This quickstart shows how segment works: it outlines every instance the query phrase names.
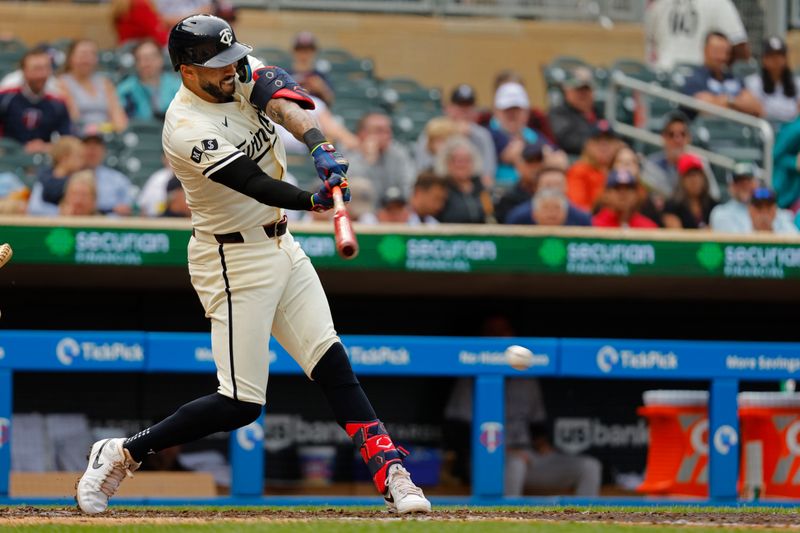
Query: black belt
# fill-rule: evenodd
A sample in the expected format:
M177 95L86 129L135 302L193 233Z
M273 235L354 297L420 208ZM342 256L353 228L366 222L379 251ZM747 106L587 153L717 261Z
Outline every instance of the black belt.
M272 238L281 236L285 234L288 226L287 217L284 215L278 222L262 226L263 229L268 238ZM239 232L231 232L233 233L219 234L214 234L215 240L220 244L225 244L244 243L245 241L243 235ZM192 234L194 237L195 231L193 227Z

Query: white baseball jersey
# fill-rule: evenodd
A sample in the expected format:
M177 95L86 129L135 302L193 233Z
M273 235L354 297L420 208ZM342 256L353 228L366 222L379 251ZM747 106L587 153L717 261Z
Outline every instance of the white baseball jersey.
M211 180L212 175L240 157L249 157L270 177L281 181L286 173L286 157L284 147L274 124L263 110L258 110L248 101L253 82L242 84L237 78L234 100L228 103L210 103L200 98L182 85L169 107L166 114L162 137L164 152L177 178L181 181L192 216L192 223L195 228L213 234L225 234L265 225L278 220L282 215L281 209L263 204L252 198ZM257 59L247 56L254 71L264 65Z
M747 34L738 12L731 0L654 0L647 8L645 19L645 28L648 61L660 70L669 70L678 64L703 65L703 53L706 35L712 31L718 31L726 35L732 44L736 45L747 41Z

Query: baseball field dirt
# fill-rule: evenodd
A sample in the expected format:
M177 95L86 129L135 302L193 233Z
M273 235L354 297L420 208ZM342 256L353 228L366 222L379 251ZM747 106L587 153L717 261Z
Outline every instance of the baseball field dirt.
M318 531L326 533L373 531L421 532L426 531L532 531L548 533L604 533L614 531L629 533L660 533L735 530L800 530L800 516L794 508L650 507L537 507L469 508L447 507L436 510L430 515L397 517L377 508L351 507L336 508L322 507L111 507L107 513L97 516L85 516L75 508L54 506L40 507L20 505L0 507L0 530L41 531Z

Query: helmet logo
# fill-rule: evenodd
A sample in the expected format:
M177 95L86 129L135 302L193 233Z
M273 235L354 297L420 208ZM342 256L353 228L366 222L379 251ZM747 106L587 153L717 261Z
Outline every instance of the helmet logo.
M225 28L220 31L220 41L224 44L230 47L233 42L233 35L231 29Z

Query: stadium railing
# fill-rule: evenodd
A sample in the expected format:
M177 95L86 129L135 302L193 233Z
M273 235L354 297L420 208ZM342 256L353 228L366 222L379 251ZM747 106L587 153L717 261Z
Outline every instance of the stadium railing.
M709 380L709 502L735 501L739 467L739 425L736 406L740 381L779 381L800 375L800 343L762 343L597 339L438 337L389 336L344 336L355 372L361 375L398 376L453 376L474 378L474 402L472 434L473 494L466 501L477 504L508 503L503 497L504 447L504 389L506 377L540 376L597 379L686 380ZM10 436L13 429L13 372L103 372L214 373L209 334L75 331L3 331L0 337L0 504L23 501L9 496ZM231 433L230 442L232 477L231 496L217 500L228 504L291 503L292 498L264 498L264 428L262 419ZM277 342L272 344L270 374L302 374L301 370ZM512 370L503 352L512 343L528 347L535 354L527 370ZM552 502L577 502L581 499L562 497L545 500ZM149 498L138 503L164 503ZM206 500L188 503L210 503Z
M615 131L623 135L651 145L663 146L662 136L653 132L646 126L639 126L625 123L618 118L617 111L622 89L627 89L654 98L667 101L679 106L701 112L708 116L715 117L754 129L760 137L763 155L761 161L764 171L764 179L770 183L773 165L772 154L774 143L774 133L771 124L765 120L698 100L684 94L660 86L656 83L641 81L626 75L616 70L611 75L606 97L605 108L607 117ZM731 157L693 145L688 150L706 158L712 164L731 170L737 161Z

